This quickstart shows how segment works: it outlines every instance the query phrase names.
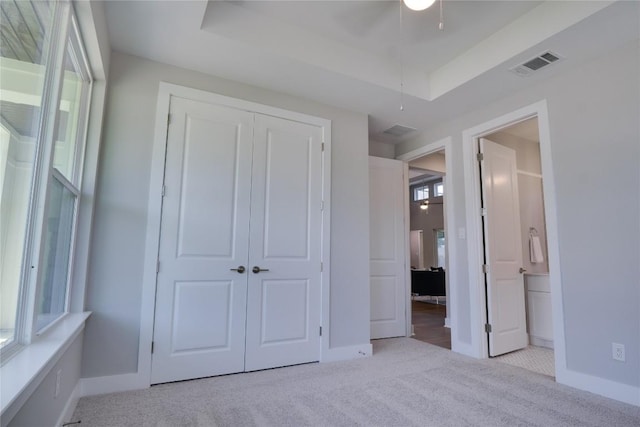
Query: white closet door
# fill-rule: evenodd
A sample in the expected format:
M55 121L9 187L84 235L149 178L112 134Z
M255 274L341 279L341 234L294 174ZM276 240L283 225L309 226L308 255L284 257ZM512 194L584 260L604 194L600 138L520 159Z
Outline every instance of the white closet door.
M154 352L152 358L152 383L157 383L244 371L247 270L242 273L231 269L247 266L253 114L189 100L171 98L171 122L168 132L165 178L165 192L162 212L154 338Z
M528 343L526 328L524 279L521 268L523 266L517 172L515 151L483 138L480 142L480 148L483 155L481 170L484 205L487 212L485 219L485 242L488 266L487 281L488 319L491 329L489 336L489 355L495 356L526 347Z
M320 314L322 202L322 133L320 127L272 117L256 115L252 183L246 350L246 371L315 361L319 360L320 344ZM253 273L255 267L262 271Z

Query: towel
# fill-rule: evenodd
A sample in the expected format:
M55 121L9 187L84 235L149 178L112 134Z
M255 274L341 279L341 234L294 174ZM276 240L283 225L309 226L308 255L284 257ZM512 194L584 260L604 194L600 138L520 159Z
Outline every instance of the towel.
M529 248L530 246L530 259L531 263L542 263L544 260L541 244L539 236L535 235L530 235Z

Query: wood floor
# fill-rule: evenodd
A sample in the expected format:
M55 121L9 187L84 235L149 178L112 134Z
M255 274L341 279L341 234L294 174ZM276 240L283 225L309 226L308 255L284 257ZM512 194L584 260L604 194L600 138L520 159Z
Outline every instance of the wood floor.
M446 315L446 305L438 305L430 303L417 301L412 301L412 322L414 329L414 335L412 338L451 350L451 339L450 328L443 327Z

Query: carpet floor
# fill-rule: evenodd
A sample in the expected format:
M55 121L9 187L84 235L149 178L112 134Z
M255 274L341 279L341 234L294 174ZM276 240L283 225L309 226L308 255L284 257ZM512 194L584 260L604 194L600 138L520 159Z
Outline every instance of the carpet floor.
M475 360L420 341L406 338L373 341L374 357L340 362L304 365L153 386L149 389L81 398L72 419L82 421L82 426L321 426L607 426L640 426L640 408L560 385L548 377L516 367L487 360Z

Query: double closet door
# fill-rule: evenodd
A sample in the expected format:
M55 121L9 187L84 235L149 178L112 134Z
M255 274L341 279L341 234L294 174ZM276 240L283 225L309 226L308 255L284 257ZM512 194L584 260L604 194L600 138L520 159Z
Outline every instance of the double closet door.
M172 96L167 141L158 267L151 383L159 383L317 361L320 353L320 312L322 201L322 128L315 125Z

